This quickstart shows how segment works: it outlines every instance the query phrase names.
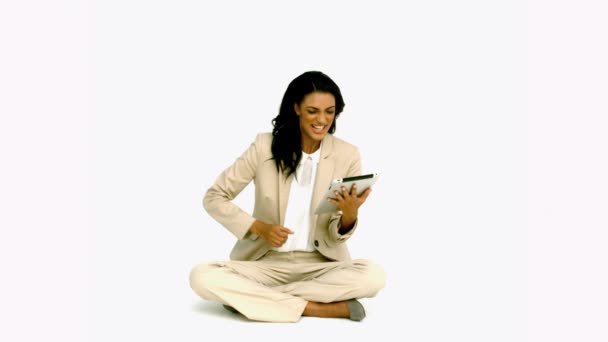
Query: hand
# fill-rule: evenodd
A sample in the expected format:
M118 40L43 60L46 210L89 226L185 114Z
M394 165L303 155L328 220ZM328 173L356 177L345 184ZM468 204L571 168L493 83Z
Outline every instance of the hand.
M353 184L351 188L350 193L343 185L341 189L343 192L335 191L336 198L328 198L328 201L335 204L342 212L343 217L343 222L354 222L358 215L358 210L360 206L364 203L371 192L371 187L362 192L361 195L357 196L357 185Z
M251 232L261 237L274 247L279 247L283 245L286 241L289 235L295 233L287 228L277 225L268 224L258 220L256 220L250 229Z

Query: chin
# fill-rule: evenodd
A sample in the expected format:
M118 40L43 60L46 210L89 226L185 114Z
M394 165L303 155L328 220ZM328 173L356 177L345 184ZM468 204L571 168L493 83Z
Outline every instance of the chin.
M318 141L322 141L323 139L328 133L326 132L327 133L317 134L313 134L313 136L314 140Z

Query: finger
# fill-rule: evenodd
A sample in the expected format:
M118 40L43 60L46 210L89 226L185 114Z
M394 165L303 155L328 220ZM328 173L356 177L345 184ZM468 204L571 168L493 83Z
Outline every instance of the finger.
M283 231L277 233L277 237L281 239L287 239L290 234L293 234L293 232L289 232Z
M346 199L346 198L350 197L349 191L345 188L347 187L342 186L341 188L342 192L342 196Z
M369 188L365 190L359 197L362 201L365 201L371 192L372 190L373 189Z
M340 200L342 197L342 196L339 191L335 190L337 191L334 192L336 196L336 200Z
M341 207L341 205L342 201L341 203L339 200L332 198L327 198L328 202L329 202L335 205L339 208Z
M354 183L351 188L351 196L356 196L357 192L357 185L358 184Z
M281 227L281 231L286 234L285 237L286 235L287 237L287 234L291 234L295 233L291 230L285 227Z

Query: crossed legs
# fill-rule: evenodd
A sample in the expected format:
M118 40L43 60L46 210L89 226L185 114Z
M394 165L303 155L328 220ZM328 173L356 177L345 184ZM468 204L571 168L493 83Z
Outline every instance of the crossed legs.
M351 262L291 262L263 259L259 261L236 261L204 263L197 266L190 272L190 283L193 290L202 298L233 307L249 319L258 321L279 322L297 322L302 315L321 317L350 317L350 310L346 301L356 298L373 297L385 284L385 274L381 267L371 261L363 260L355 260Z

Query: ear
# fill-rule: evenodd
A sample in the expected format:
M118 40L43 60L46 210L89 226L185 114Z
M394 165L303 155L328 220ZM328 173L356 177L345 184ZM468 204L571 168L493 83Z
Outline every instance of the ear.
M300 109L299 104L295 103L294 104L294 110L299 117L300 115Z

